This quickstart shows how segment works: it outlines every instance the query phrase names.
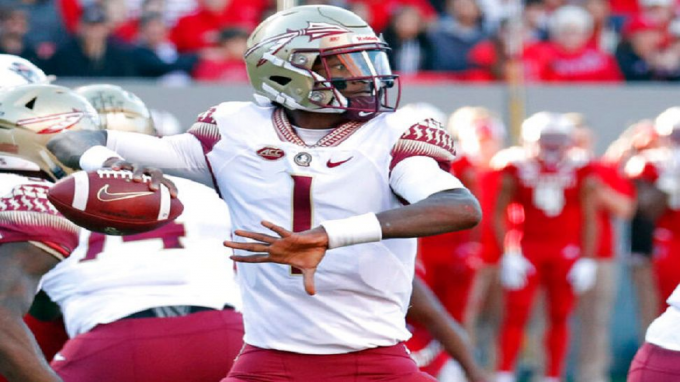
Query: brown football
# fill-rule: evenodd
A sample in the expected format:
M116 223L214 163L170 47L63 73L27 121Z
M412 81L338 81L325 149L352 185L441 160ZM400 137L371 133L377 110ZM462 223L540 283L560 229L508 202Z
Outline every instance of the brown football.
M177 218L182 212L184 207L179 199L170 197L169 190L163 185L155 191L149 189L149 178L145 177L143 182L132 181L132 171L116 171L108 169L101 169L89 172L80 171L58 181L49 191L47 199L67 218L80 226L92 231L113 235L129 235L153 230Z

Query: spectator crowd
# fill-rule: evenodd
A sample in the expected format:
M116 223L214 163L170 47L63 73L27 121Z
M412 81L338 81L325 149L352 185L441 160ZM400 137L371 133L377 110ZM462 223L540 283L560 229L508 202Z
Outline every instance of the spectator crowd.
M676 18L677 4L671 0L306 0L298 3L339 5L350 9L365 18L377 32L381 33L392 48L390 58L392 67L406 79L472 81L570 82L674 81L680 79L680 18ZM260 21L276 11L276 1L269 0L0 0L0 53L19 55L35 63L46 72L62 77L144 77L179 82L191 80L221 82L246 81L247 76L242 59L248 35Z

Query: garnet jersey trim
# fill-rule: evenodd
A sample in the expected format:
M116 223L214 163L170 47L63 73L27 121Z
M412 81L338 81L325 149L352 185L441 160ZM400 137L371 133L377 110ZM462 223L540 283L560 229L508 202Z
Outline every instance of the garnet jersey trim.
M287 117L283 108L276 108L272 115L272 121L276 132L278 136L282 141L292 143L304 147L332 147L337 146L351 136L355 132L364 125L364 123L354 121L345 123L334 129L328 134L321 139L314 145L310 146L306 145L302 139L295 133L292 126Z
M199 115L196 122L191 127L188 131L188 133L194 136L198 139L202 146L205 155L212 151L214 146L221 139L221 135L217 126L217 124L213 117L213 113L217 110L217 106L211 108Z
M78 244L79 228L59 214L47 199L47 192L49 188L47 185L23 184L13 188L10 194L0 198L0 243L17 242L30 242L61 260L68 256Z
M393 159L390 166L390 172L400 162L407 158L415 156L423 156L430 157L436 160L442 170L449 172L451 163L454 160L456 153L453 139L438 121L430 118L415 124L405 131L392 149L392 155Z
M198 116L197 120L188 131L188 133L194 136L201 144L205 157L206 155L205 162L209 170L214 188L220 196L221 192L217 183L211 164L207 157L214 147L221 139L221 135L218 127L213 115L217 109L216 105Z

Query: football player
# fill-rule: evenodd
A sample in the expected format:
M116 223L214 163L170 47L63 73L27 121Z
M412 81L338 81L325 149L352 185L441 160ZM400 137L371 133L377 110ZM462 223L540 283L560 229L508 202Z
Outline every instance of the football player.
M637 181L639 210L655 225L653 236L653 255L652 260L660 301L665 301L680 282L680 272L676 272L680 264L680 190L680 107L672 107L660 114L655 120L655 128L657 133L661 138L661 147L647 150L630 159L626 165L626 172L631 178Z
M12 382L62 381L49 367L30 332L22 320L35 296L41 276L62 260L68 257L78 243L78 228L59 214L47 200L47 193L53 181L64 175L68 170L46 150L45 145L50 137L58 135L67 130L99 130L99 121L96 112L84 98L63 87L39 84L28 84L0 91L0 374Z
M478 382L491 381L475 361L468 337L463 327L447 313L447 311L427 285L422 279L424 267L417 266L414 281L410 307L407 317L409 328L413 334L407 343L411 356L422 370L435 377L438 382L457 382L461 381Z
M503 245L506 238L506 209L513 199L525 209L520 248L506 248L501 261L501 280L505 289L505 316L502 323L498 382L515 381L514 368L526 322L539 285L546 288L549 326L546 335L546 351L548 355L544 381L559 381L562 374L568 339L568 319L574 306L575 295L592 287L595 280L596 264L593 259L596 233L595 205L593 196L594 182L588 162L575 160L567 154L570 149L574 124L561 114L542 112L529 117L522 125L522 137L526 147L524 156L509 162L503 171L494 222L499 246Z
M634 188L629 180L625 178L621 162L604 158L594 158L594 133L587 125L583 115L576 113L570 113L565 115L575 123L574 146L570 154L591 161L596 183L595 196L597 203L597 215L598 233L595 256L597 263L597 275L594 287L580 295L578 313L580 318L579 333L579 344L578 381L605 381L609 379L609 365L611 357L609 330L616 291L615 278L617 267L615 253L615 234L612 219L616 218L630 220L635 212L635 203Z
M506 129L502 121L489 110L482 107L464 107L454 112L449 119L448 128L451 133L458 138L461 151L470 164L475 178L475 186L473 191L480 201L483 213L487 215L478 228L474 239L477 247L479 262L474 279L470 287L470 294L464 321L474 343L479 343L476 332L478 324L483 324L483 336L490 339L496 339L502 308L502 292L498 275L498 265L502 252L495 238L492 222L498 191L500 187L500 172L492 164L492 159L504 145ZM488 346L487 359L490 361L495 359L495 350L492 345Z
M84 168L98 168L103 165L134 170L138 179L145 172L153 177L150 187L155 189L163 180L158 169L129 164L115 156L212 182L228 205L235 228L234 240L224 243L235 250L242 293L246 344L225 381L342 381L353 380L430 381L434 379L419 371L402 343L410 336L404 321L412 287L416 246L415 237L471 228L480 221L480 209L476 200L447 169L454 156L452 139L437 121L395 111L400 82L390 71L384 43L359 16L337 7L319 5L295 7L267 18L250 36L245 59L258 102L227 102L206 110L187 134L160 139L119 132L76 135L52 142L51 148L60 157Z
M65 332L57 311L56 318L48 297L40 291L36 296L28 313L24 318L25 324L29 327L46 359L50 359L62 345L66 338ZM7 54L0 54L0 89L6 89L18 86L35 83L40 84L46 84L52 81L53 76L48 76L39 68L28 60L18 56ZM7 381L1 375L0 382Z
M636 294L639 334L643 337L645 331L657 317L659 313L660 299L657 292L656 282L652 264L654 222L638 203L638 207L630 223L627 236L631 239L627 242L625 254L630 267L632 279ZM622 132L618 138L608 147L603 157L607 163L616 163L625 170L626 164L629 160L650 149L654 149L659 146L660 138L655 129L653 120L643 119L632 124ZM632 184L637 181L629 179Z
M51 366L65 381L135 382L172 381L195 382L220 380L229 370L243 343L242 316L233 309L239 304L239 292L234 279L233 264L228 256L233 252L222 245L231 230L228 208L213 189L185 179L171 178L182 191L180 198L185 210L176 220L154 231L128 236L109 236L83 230L78 247L70 257L43 278L43 289L61 306L70 339L52 361ZM114 85L98 84L75 89L96 107L105 129L116 131L133 131L151 135L156 134L149 110L144 103L132 93Z

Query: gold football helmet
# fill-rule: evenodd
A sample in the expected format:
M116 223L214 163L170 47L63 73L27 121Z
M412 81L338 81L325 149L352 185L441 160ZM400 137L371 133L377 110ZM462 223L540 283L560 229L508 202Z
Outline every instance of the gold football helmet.
M95 84L76 88L75 91L79 94L85 97L94 107L97 111L101 120L102 128L111 130L144 133L144 134L156 136L157 134L151 114L149 110L142 100L134 94L124 89L119 86L107 84Z
M0 170L42 172L49 178L55 180L73 171L59 162L45 147L50 138L65 131L86 130L100 130L99 118L95 110L84 97L65 87L45 84L28 84L0 91Z
M380 112L396 110L399 98L398 76L392 74L386 52L388 48L383 39L377 36L368 24L356 14L338 7L325 5L297 6L277 13L263 21L249 37L245 57L249 79L259 100L264 97L289 109L325 113L340 113L349 112L363 118ZM371 89L366 96L347 98L339 91L346 88L350 82L363 82ZM347 74L341 78L325 78L313 69L315 65L325 68L325 73L331 73L329 60L334 60L333 67L340 65ZM397 95L390 100L387 92L394 87Z

